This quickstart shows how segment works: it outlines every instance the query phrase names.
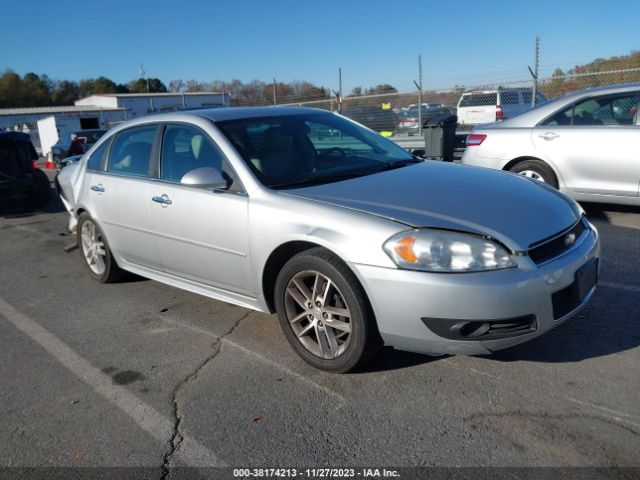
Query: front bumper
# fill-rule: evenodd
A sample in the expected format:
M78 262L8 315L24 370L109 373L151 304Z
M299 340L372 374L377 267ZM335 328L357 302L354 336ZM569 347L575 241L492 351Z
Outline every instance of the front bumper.
M350 264L367 292L375 314L380 332L386 344L402 350L438 355L445 354L485 354L519 344L539 336L575 315L587 304L595 289L595 285L570 312L554 320L552 295L572 285L578 270L593 259L599 257L600 245L597 231L591 224L589 229L572 249L544 264L537 265L528 257L516 257L519 267L487 272L450 274L419 272L355 264ZM528 331L520 329L515 335L488 335L485 341L480 335L477 340L470 339L460 340L442 337L427 327L427 319L450 321L506 321L512 319L530 318L535 316L534 327Z

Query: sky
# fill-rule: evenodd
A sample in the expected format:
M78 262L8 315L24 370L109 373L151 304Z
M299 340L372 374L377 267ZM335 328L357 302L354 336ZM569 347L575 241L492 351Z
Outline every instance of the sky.
M62 0L52 1L23 0L5 5L0 20L0 72L8 68L20 73L47 74L50 78L79 80L103 75L121 84L138 77L141 63L148 76L160 78L165 84L174 79L206 81L235 79L291 82L301 79L337 90L339 67L342 71L344 94L356 86L368 87L387 82L401 91L416 90L412 82L418 78L417 56L422 55L425 90L529 78L527 65L533 65L536 34L541 38L540 63L542 76L549 75L556 67L565 68L640 49L640 0L600 1L549 0L512 1L352 0L188 1L111 0L104 2Z

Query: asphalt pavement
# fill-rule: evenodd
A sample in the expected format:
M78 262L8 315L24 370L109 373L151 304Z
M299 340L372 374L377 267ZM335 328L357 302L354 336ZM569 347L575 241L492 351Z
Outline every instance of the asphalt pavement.
M0 215L0 380L0 466L147 467L152 479L165 477L177 466L279 467L404 466L557 466L640 467L640 278L640 208L586 205L589 216L601 233L603 252L602 282L589 306L576 318L534 341L487 357L430 357L387 349L361 372L344 375L325 374L305 364L289 347L274 316L257 313L137 277L113 285L98 284L85 273L77 250L66 254L63 248L73 240L65 234L67 215L55 200L45 212Z

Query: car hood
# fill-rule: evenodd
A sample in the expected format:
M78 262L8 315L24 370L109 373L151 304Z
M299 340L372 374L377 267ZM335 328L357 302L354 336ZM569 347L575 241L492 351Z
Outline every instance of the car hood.
M284 194L360 211L390 219L412 227L429 227L456 230L491 236L514 250L526 250L533 243L552 236L569 227L579 219L581 212L580 208L575 202L553 188L518 175L490 169L430 161L388 171L329 184L281 191Z

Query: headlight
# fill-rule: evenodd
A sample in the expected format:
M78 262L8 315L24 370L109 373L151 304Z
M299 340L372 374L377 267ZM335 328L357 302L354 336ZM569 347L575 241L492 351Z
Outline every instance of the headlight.
M517 265L506 250L494 241L475 235L442 230L423 229L403 232L395 235L385 242L384 249L398 267L407 269L436 272L473 272L516 267Z

